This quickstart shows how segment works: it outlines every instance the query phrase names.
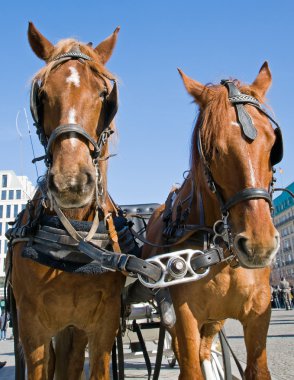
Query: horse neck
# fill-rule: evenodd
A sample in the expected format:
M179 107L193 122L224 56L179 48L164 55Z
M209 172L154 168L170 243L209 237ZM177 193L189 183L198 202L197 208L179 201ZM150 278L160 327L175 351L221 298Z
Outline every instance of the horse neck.
M212 226L215 222L221 218L220 206L216 197L209 188L204 172L200 164L197 169L191 171L191 181L189 181L189 186L192 192L192 180L193 182L193 199L190 216L189 215L188 223L193 224L201 224L201 208L203 208L203 212L204 224L208 226ZM200 204L202 201L202 205Z

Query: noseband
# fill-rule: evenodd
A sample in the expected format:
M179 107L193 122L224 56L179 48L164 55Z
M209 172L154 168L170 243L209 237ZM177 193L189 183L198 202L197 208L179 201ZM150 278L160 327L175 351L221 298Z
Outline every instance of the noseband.
M248 141L254 141L257 136L257 131L251 118L244 105L248 104L253 106L269 118L276 127L274 130L276 136L276 140L270 154L270 159L272 167L281 161L283 156L283 147L282 134L279 125L261 106L257 99L251 96L241 93L232 80L222 80L221 84L225 86L228 90L228 96L231 104L235 107L239 124L243 134ZM208 185L212 192L215 193L220 204L221 211L223 216L228 214L229 210L238 203L254 199L263 199L272 207L273 180L269 188L270 189L256 188L246 188L238 192L226 201L222 197L219 186L215 183L202 147L201 136L201 125L198 129L198 151L204 166L204 171L207 179Z
M44 159L47 167L51 166L52 158L52 146L56 139L62 135L73 133L77 134L85 139L94 149L91 153L93 160L95 161L100 158L103 145L105 144L108 138L113 132L110 128L110 125L118 109L117 90L117 83L113 80L113 87L110 94L106 95L104 101L104 106L105 117L103 130L98 139L98 141L92 138L80 124L71 124L59 125L52 133L48 139L45 133L42 122L40 94L40 84L36 78L32 83L30 97L30 106L31 112L39 139L45 150L45 155L33 159L33 163ZM91 61L92 58L82 53L77 45L67 53L59 55L53 59L54 63L53 68L60 64L70 60L78 60L83 63L86 61ZM105 87L107 90L106 80L102 74L99 74L105 83Z

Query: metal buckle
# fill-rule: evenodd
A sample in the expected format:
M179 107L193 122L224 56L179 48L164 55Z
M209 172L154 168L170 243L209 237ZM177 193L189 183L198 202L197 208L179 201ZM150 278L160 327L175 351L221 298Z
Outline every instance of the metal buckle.
M127 264L129 260L130 256L131 255L121 254L118 261L117 266L117 267L119 271L123 271L128 272L127 268L126 267Z

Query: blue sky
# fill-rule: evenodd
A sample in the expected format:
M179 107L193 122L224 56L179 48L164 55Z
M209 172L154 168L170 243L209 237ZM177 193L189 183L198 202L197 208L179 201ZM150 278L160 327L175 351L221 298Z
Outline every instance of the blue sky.
M182 182L182 174L189 166L190 141L197 110L184 88L176 68L180 67L186 74L203 83L218 83L222 78L234 77L248 83L253 81L264 61L268 60L273 75L273 84L268 94L268 101L283 130L285 155L282 164L283 174L277 173L278 185L287 185L294 180L293 172L294 150L293 102L294 72L294 2L290 0L278 1L273 0L221 1L164 0L66 1L39 1L12 1L1 4L1 46L2 56L0 61L1 83L0 100L1 130L0 153L0 169L12 169L19 175L28 175L32 181L36 181L35 167L31 164L32 153L23 111L24 106L29 114L29 83L31 77L44 64L32 52L27 41L27 27L30 20L53 44L63 38L74 37L84 42L92 41L95 45L112 33L116 26L121 25L117 47L107 67L120 78L120 106L117 119L119 138L114 150L118 155L110 160L109 171L109 191L117 203L164 202L172 183ZM34 147L37 153L43 152L33 130L32 121L29 115L30 126L32 130ZM18 134L15 127L16 114L20 111L18 121L22 139ZM44 172L44 167L38 164L39 173Z

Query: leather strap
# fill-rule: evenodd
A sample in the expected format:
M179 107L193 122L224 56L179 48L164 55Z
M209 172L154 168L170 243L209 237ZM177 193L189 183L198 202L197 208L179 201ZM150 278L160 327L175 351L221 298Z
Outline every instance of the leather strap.
M148 373L148 380L152 379L151 378L152 368L150 360L148 353L143 336L140 328L135 319L133 322L132 327L134 332L136 332L143 354L144 358Z
M233 357L240 374L242 380L245 379L245 374L241 365L237 357L229 344L229 343L225 334L222 329L221 331L220 329L220 333L231 353Z
M97 209L96 208L93 223L89 232L85 238L83 239L86 241L91 241L96 232L98 228L99 224L99 210Z
M102 267L106 269L114 271L116 270L134 273L138 273L149 278L154 281L158 281L161 277L161 269L158 267L132 255L128 255L116 253L99 248L95 247L91 244L87 242L81 241L79 243L79 250L94 260L100 262Z
M78 124L65 124L57 127L51 134L46 148L46 152L47 156L49 156L51 152L53 142L61 135L67 133L75 133L80 135L83 137L93 145L94 149L94 156L98 156L99 152L99 148L97 142Z
M192 258L191 261L191 265L192 269L196 272L200 269L203 268L207 268L211 266L227 260L227 258L224 258L223 252L222 248L218 247L213 247L215 248L211 248L203 254Z
M112 244L114 251L119 252L121 252L120 245L119 247L118 241L118 237L114 224L112 214L110 213L107 218L106 220L107 220L109 236L112 242Z
M268 202L270 206L272 205L272 201L271 196L267 190L260 188L246 188L237 193L232 197L224 204L221 207L223 214L235 205L241 202L246 201L252 199L264 199Z
M241 126L243 132L246 137L252 141L257 137L257 131L249 114L244 107L244 105L240 103L234 103L236 110L238 119ZM223 85L228 89L229 93L229 98L233 98L242 94L231 80L222 80L221 83Z

